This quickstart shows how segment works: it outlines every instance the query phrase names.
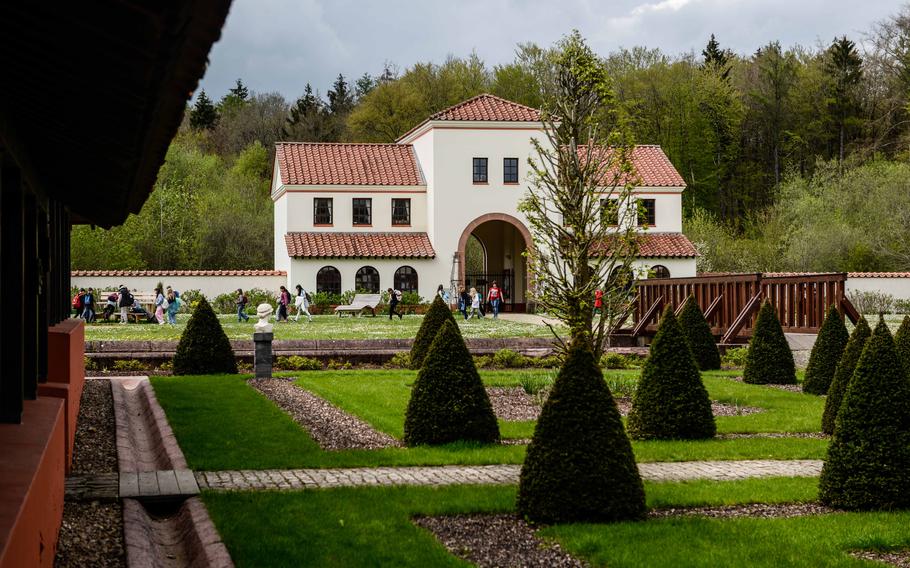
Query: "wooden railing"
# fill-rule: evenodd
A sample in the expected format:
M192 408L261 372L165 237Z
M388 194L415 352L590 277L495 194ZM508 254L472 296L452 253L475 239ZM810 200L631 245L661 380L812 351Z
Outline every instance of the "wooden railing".
M655 334L660 313L669 305L678 313L689 296L694 296L716 336L725 344L745 341L751 334L758 309L766 298L774 305L785 333L817 333L829 306L836 305L840 311L855 323L860 316L845 295L846 273L807 274L774 274L748 273L715 275L687 278L650 279L637 282L638 295L631 332L633 336Z

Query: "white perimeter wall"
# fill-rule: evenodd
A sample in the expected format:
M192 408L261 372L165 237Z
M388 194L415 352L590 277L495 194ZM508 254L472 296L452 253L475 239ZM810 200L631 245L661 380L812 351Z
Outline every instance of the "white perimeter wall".
M906 300L910 300L910 278L906 277L876 278L854 277L848 277L846 284L846 291L848 295L854 292L877 292L889 294L896 299Z
M91 287L98 291L116 290L120 284L125 284L133 293L152 293L159 282L171 287L180 292L197 289L211 299L220 294L235 292L238 287L245 291L254 288L274 291L277 296L279 286L287 284L287 276L136 276L132 277L116 276L73 276L71 280L71 286L79 288L87 288ZM104 299L96 297L96 301Z

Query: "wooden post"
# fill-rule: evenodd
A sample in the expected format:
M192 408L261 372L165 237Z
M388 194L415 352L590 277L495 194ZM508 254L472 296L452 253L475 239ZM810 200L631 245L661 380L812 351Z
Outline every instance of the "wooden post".
M0 385L0 422L11 423L20 423L23 409L23 398L25 393L24 372L23 303L17 299L23 298L23 280L25 268L25 259L23 241L24 207L21 174L17 166L4 162L0 167L0 231L0 298L13 298L4 305L4 315L0 320Z

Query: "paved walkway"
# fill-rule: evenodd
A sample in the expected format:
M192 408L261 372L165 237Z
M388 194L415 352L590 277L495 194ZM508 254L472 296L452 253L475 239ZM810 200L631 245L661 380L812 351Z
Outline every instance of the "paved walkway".
M421 486L497 484L514 484L518 482L521 465L490 465L486 466L393 467L334 469L259 470L195 472L196 480L202 490L290 490L347 487L410 485ZM822 464L821 460L750 460L746 461L717 461L640 463L639 468L643 479L650 481L679 481L700 479L723 481L764 477L812 477L820 475Z

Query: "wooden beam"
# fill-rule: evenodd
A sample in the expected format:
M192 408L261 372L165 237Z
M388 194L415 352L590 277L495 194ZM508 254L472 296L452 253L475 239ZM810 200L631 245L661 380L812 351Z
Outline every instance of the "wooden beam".
M656 300L651 305L633 329L632 336L636 337L647 327L648 323L653 317L655 313L659 311L663 301L663 296L658 296Z
M703 314L706 321L710 323L710 321L720 306L723 298L723 293L717 295Z
M627 308L613 326L610 331L610 335L617 333L619 330L625 323L628 318L635 309L636 305L641 301L641 297L642 296L638 295L634 302L630 303Z
M0 374L0 422L21 423L25 390L24 379L24 360L25 348L23 334L23 313L25 259L24 238L24 200L21 173L18 167L5 163L0 170L0 272L2 276L0 283L0 298L9 298L5 304L3 318L0 318L0 363L2 367Z
M841 307L844 313L850 320L854 325L858 322L861 316L858 311L855 307L845 295L841 300Z
M759 290L746 304L721 339L721 344L729 344L732 339L735 338L739 331L754 312L760 306L762 298L762 292Z

